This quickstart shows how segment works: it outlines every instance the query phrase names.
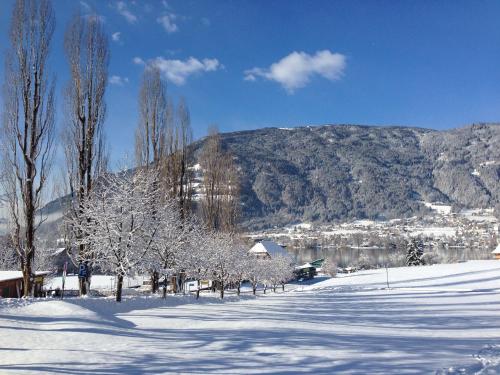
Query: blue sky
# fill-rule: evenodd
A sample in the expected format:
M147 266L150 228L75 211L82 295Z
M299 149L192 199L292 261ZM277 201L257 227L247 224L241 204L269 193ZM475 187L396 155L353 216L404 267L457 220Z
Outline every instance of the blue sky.
M111 51L110 82L107 93L108 113L105 127L115 161L132 148L134 131L137 123L137 94L140 77L145 64L158 64L167 80L169 93L175 100L184 95L190 108L195 137L203 137L209 124L217 124L222 132L272 126L291 126L311 124L342 123L377 125L403 125L445 129L476 122L500 121L500 1L382 1L284 1L201 1L181 0L153 1L53 0L57 22L51 58L60 91L67 80L67 68L62 46L64 30L72 14L79 8L83 14L94 11L101 16L109 34ZM0 47L5 50L12 0L3 0L0 6ZM1 54L0 71L2 78L4 53ZM62 111L62 99L57 105Z

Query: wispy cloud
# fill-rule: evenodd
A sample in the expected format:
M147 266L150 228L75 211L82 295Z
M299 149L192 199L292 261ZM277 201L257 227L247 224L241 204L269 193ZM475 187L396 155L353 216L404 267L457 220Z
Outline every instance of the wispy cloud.
M123 77L116 75L112 75L109 79L109 83L113 85L122 86L123 86L129 82L129 80L127 77Z
M191 56L187 60L170 59L166 59L163 57L159 57L145 62L141 57L135 57L133 60L134 64L143 65L147 67L157 67L160 71L163 77L176 85L183 85L190 76L207 72L212 72L223 68L223 65L216 59L211 59L207 58L200 60Z
M118 1L116 4L116 9L120 15L124 17L127 21L128 22L132 24L136 22L137 22L137 16L129 10L127 4L123 1Z
M204 26L209 27L211 24L211 22L209 18L205 17L203 17L202 19L201 17L201 22Z
M261 68L257 67L244 71L244 79L248 81L255 81L258 77L277 82L284 87L287 92L291 94L297 89L304 87L308 84L313 76L317 75L332 81L338 80L342 77L346 64L346 59L344 55L337 53L333 53L328 50L317 51L314 55L310 55L304 52L293 52L280 60L274 63L268 68Z
M80 1L80 4L83 10L89 12L91 11L91 7L90 6L87 2L83 1Z
M157 18L157 22L160 23L167 32L168 33L173 33L179 31L178 27L176 23L177 15L176 15L172 13L169 13Z
M115 32L111 34L112 41L116 42L120 42L121 40L121 32Z

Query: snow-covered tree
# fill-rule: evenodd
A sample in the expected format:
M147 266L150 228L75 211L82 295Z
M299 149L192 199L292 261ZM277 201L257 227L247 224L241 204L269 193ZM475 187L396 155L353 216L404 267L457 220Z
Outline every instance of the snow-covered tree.
M248 266L247 274L247 278L250 282L252 286L252 291L255 296L257 288L259 283L263 282L267 277L268 259L264 259L255 257L251 257Z
M268 285L272 288L275 293L278 285L281 285L283 290L286 283L293 278L293 260L290 256L276 255L269 259L265 259L263 263L264 268L263 271L263 280L262 280L265 284L265 290Z
M1 237L0 238L0 270L17 270L19 266L19 258L15 248L11 237L6 235Z
M159 275L163 275L166 283L167 277L174 273L174 269L178 264L179 253L185 244L187 240L188 233L192 228L188 220L182 221L177 202L172 199L166 198L156 202L150 213L151 217L151 221L155 222L158 227L154 240L151 245L151 250L145 256L144 262L141 264L145 267L144 271L148 271L151 275L152 291L154 294L158 288ZM166 291L166 285L164 285L164 291Z
M248 254L248 249L244 242L235 237L233 243L232 250L230 255L231 255L232 264L230 270L230 282L236 286L237 292L238 297L241 291L241 284L247 277L248 270L250 261L254 258Z
M332 260L328 258L326 258L323 263L321 268L322 268L323 273L332 277L335 277L337 273L337 264Z
M97 261L103 270L113 272L117 277L116 301L121 302L123 280L124 276L136 270L148 257L148 253L152 251L162 224L162 220L156 220L150 209L160 202L158 190L155 183L156 179L155 175L144 170L138 170L134 173L125 171L115 174L110 174L103 176L100 186L82 203L82 216L87 220L74 220L71 225L85 235L76 239L76 245L84 244L87 250L82 256Z
M235 242L234 236L230 233L216 232L211 232L206 239L207 248L206 260L208 261L211 274L217 288L219 288L221 298L224 298L224 291L231 278L231 273L234 268L235 262L235 254L233 253Z
M425 264L423 258L424 253L423 248L423 244L421 240L416 238L411 238L407 243L407 247L406 264L409 266L417 266Z

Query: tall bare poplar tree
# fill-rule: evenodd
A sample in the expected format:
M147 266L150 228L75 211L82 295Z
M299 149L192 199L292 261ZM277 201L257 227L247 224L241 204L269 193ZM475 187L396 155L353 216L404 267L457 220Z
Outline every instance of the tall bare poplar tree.
M155 67L148 67L144 71L139 96L139 103L140 117L138 126L136 130L136 140L135 144L136 154L136 158L138 166L159 168L160 162L165 155L167 123L171 112L167 100L165 84L162 82L159 69Z
M82 17L78 14L73 17L66 31L64 45L71 74L66 93L67 109L65 114L66 126L64 135L70 192L74 203L70 215L80 216L82 203L89 195L96 179L105 169L107 159L103 131L103 126L106 112L105 97L105 91L107 86L109 58L108 39L101 22L98 17ZM80 244L76 258L78 262L91 262L92 257L86 250L85 246ZM80 294L87 294L88 278L86 284L83 279L80 286ZM82 234L74 233L77 237Z
M238 174L231 153L225 152L222 148L221 139L217 129L213 127L209 129L209 134L202 150L201 157L201 166L203 170L203 197L201 201L201 211L205 224L209 229L221 231L234 231L239 213L239 185Z
M189 109L184 99L182 98L179 103L177 110L177 118L178 122L177 127L177 132L178 136L176 157L177 161L177 177L178 193L177 195L180 207L181 217L183 220L189 212L191 207L192 191L192 173L189 168L190 154L190 149L189 147L192 142L192 134Z
M135 141L136 161L138 168L155 169L154 176L160 176L160 172L165 168L165 160L166 148L168 125L171 121L172 110L166 94L166 85L161 79L160 70L156 67L149 67L144 70L139 95L139 121L136 131ZM159 285L159 274L157 268L150 269L152 290L153 293L157 292ZM154 182L154 188L159 189L163 192L162 196L166 196L165 186L160 186L160 182L157 178ZM150 209L154 218L155 215L155 206Z
M17 0L13 9L10 30L10 48L7 53L5 61L4 108L2 126L2 140L4 175L4 185L8 199L12 224L12 239L20 260L23 277L23 296L32 295L33 272L32 267L35 255L35 236L39 223L36 219L36 212L41 203L42 192L46 182L51 161L54 129L54 79L50 79L47 67L47 61L55 25L55 20L50 0Z

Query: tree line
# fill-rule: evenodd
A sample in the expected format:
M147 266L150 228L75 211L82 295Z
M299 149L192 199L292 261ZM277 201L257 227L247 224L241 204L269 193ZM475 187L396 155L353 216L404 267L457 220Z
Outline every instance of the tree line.
M194 197L193 140L188 106L183 98L175 106L157 67L145 66L138 95L139 117L135 135L135 161L130 170L110 174L109 155L105 134L106 94L110 56L109 39L98 16L75 14L66 27L63 47L70 77L62 89L64 101L61 129L56 129L55 91L56 73L50 70L49 59L55 25L55 15L50 0L15 0L10 23L9 44L5 57L1 135L3 197L9 210L9 234L23 278L23 296L32 296L33 270L37 255L37 230L44 220L38 216L44 202L44 195L57 147L62 147L65 158L65 179L70 200L64 215L63 233L72 261L89 269L88 276L80 280L80 295L88 294L91 268L97 264L118 276L118 280L133 270L151 272L154 292L158 289L160 270L175 269L179 272L194 274L179 249L195 251L194 238L205 238L197 244L205 250L203 259L212 253L216 244L237 249L234 241L239 210L239 189L238 174L231 154L224 149L216 128L211 128L199 159L204 177ZM222 285L230 280L225 265L218 282ZM197 272L205 268L216 275L213 267L200 267Z

